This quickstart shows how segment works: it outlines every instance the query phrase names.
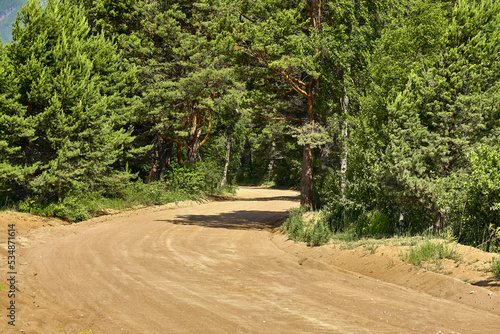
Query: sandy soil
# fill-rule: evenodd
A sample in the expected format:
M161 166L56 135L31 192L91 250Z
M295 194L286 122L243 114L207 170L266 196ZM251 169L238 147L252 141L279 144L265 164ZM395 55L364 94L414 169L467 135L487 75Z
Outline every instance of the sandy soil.
M146 208L96 218L86 222L70 225L54 219L45 219L17 213L0 213L0 285L7 285L6 245L8 224L16 223L17 237L16 327L7 325L7 290L0 291L0 333L78 333L91 330L95 333L498 333L500 329L500 299L498 283L476 268L492 255L461 246L462 261L445 263L441 274L413 268L398 259L400 249L387 245L379 246L373 254L362 248L344 250L339 244L311 248L290 241L276 230L290 208L298 205L296 192L258 188L241 188L237 200Z

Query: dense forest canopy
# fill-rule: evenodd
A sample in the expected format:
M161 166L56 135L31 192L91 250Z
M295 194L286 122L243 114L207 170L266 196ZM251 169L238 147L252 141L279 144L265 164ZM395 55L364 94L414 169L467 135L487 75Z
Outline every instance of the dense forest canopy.
M45 6L38 0L29 0L18 14L12 30L13 42L0 45L0 197L23 208L52 207L51 215L72 206L81 195L119 198L138 189L155 194L161 203L161 193L182 189L189 194L198 194L238 183L264 183L301 189L301 204L308 209L320 209L328 215L328 228L333 231L351 230L360 235L371 234L420 233L432 226L434 232L447 231L461 241L476 245L486 242L500 226L500 83L500 2L493 0L458 1L440 0L219 0L48 0Z

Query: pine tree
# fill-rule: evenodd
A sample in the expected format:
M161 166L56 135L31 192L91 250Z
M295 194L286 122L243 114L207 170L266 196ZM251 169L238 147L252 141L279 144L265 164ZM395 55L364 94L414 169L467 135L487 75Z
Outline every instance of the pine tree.
M405 213L415 209L414 200L401 195L400 188L395 182L395 175L390 171L386 157L386 151L390 141L388 127L393 121L387 107L393 103L398 94L405 89L411 71L419 72L421 68L433 66L439 58L445 42L445 30L451 15L450 1L409 0L408 1L395 1L389 4L384 11L379 11L383 25L380 38L373 41L373 49L367 49L366 71L360 72L364 77L364 87L359 93L359 112L356 118L351 118L353 125L348 149L350 165L348 176L351 185L348 189L350 198L358 207L362 207L366 211L377 210L391 216L393 221L404 220Z
M160 125L161 121L153 115L156 109L164 107L165 101L161 98L162 92L158 84L169 79L168 65L171 60L171 50L173 46L173 38L178 32L177 21L169 19L164 13L165 7L164 2L156 1L128 0L71 0L74 4L82 5L86 11L86 15L92 28L92 35L98 35L104 33L106 37L115 40L124 62L128 66L136 69L136 76L141 84L134 87L133 117L129 120L134 129L135 138L134 145L138 147L150 144L150 150L127 161L132 170L138 171L141 177L150 181L162 179L167 171L173 152L173 144L168 140L164 139L156 128ZM171 14L175 16L179 10L172 9Z
M132 0L111 1L107 0L94 0L86 3L88 16L93 23L95 31L105 30L106 34L116 38L126 61L136 67L141 84L137 91L136 126L142 141L153 144L150 155L149 180L161 178L169 164L175 144L178 162L181 166L185 161L191 165L197 163L199 149L206 144L219 119L235 118L234 111L237 105L233 103L232 108L227 108L227 101L235 102L228 94L238 85L232 78L232 70L226 66L223 57L214 50L214 39L207 30L212 15L200 2Z
M182 11L174 16L167 11L166 15L170 20L177 19L177 34L170 37L173 44L170 55L171 59L168 65L169 80L159 83L160 90L164 92L162 96L166 104L154 113L161 121L161 131L164 137L176 143L178 163L182 165L183 161L181 153L183 146L187 151L186 161L190 166L196 163L200 147L206 144L217 118L234 118L234 111L237 105L233 95L238 85L234 77L232 68L228 66L224 56L218 53L215 47L215 39L209 31L208 27L211 18L210 9L203 7L201 3L190 4L183 2L178 7ZM225 108L228 100L234 101L232 108ZM173 135L169 136L167 131L169 127L173 130ZM170 5L173 10L176 5Z
M500 3L488 1L482 1L476 5L460 0L453 10L452 22L446 32L446 43L440 58L431 67L421 66L418 72L412 72L405 89L395 100L389 109L392 121L389 128L391 142L388 148L388 156L401 191L401 198L411 199L420 205L435 212L434 231L442 230L445 216L450 211L446 204L447 195L456 185L455 173L468 170L470 163L466 156L481 142L494 140L498 129L498 106L499 88L498 75L500 62L498 58L500 41Z
M321 57L319 38L322 28L321 1L296 1L288 2L269 0L260 2L252 3L245 1L225 1L217 8L221 13L219 17L220 32L219 39L221 44L225 45L228 51L234 50L241 64L252 70L251 77L257 78L251 82L255 88L266 83L258 78L269 76L274 83L284 91L292 91L303 98L306 106L298 116L283 113L273 105L262 108L266 117L290 121L297 121L305 124L305 134L310 134L314 131L315 117L319 116L318 99L320 74L318 62ZM312 209L313 171L314 160L312 143L307 140L303 146L303 161L301 187L301 204Z
M344 139L337 140L337 144L343 153L341 159L346 167L345 145L348 131L347 116L349 108L356 108L357 100L356 93L362 80L365 53L371 42L371 35L376 35L376 29L381 2L371 1L331 1L309 0L283 1L268 0L259 2L239 1L224 1L217 8L220 31L219 40L228 52L232 51L239 67L244 68L250 77L247 86L251 108L262 117L295 123L297 139L302 148L301 205L313 208L313 185L314 149L324 146L331 140L325 130L332 127L327 120L334 114L338 114ZM289 103L283 103L283 98Z
M20 177L2 179L2 187L45 200L61 196L77 189L81 191L113 187L132 176L126 172L116 169L123 158L135 152L125 150L132 140L131 130L121 127L129 120L128 97L136 84L133 72L124 69L114 44L102 35L89 36L90 29L81 7L72 5L67 1L50 0L44 8L39 1L30 0L19 13L13 29L13 42L7 46L7 56L11 64L8 73L17 85L17 94L11 98L22 107L2 111L7 118L0 140L17 152L3 152L3 169Z
M21 161L24 155L22 144L33 137L32 124L31 118L24 117L27 109L18 102L19 96L18 90L19 86L19 81L14 74L14 65L8 57L5 45L0 43L0 150L0 190L5 196L12 195L20 195L26 192L26 188L20 188L16 187L20 181L24 179L34 172L37 166L17 165L12 161Z

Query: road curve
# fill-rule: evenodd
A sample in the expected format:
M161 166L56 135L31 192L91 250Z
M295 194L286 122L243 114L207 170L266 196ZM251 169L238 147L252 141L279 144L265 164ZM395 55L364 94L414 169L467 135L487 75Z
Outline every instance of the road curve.
M22 254L22 266L20 304L16 332L31 333L77 333L90 330L95 333L380 333L497 333L500 325L500 316L329 266L317 259L304 261L282 250L276 243L286 238L276 238L271 228L285 217L288 209L298 205L296 192L258 188L241 188L238 200L206 203L189 207L159 211L141 211L113 217L101 222L91 222L34 231Z

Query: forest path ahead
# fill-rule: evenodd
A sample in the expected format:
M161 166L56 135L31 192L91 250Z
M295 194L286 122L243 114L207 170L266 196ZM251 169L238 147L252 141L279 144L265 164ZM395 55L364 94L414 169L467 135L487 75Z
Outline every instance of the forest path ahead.
M498 333L500 322L499 312L480 309L338 268L317 258L302 258L298 253L312 251L303 245L297 245L273 230L277 223L282 222L288 209L298 206L297 192L260 188L240 188L237 200L206 203L187 207L157 211L144 209L96 219L73 225L38 228L17 240L23 244L18 255L20 263L17 302L17 321L14 332L7 328L4 314L0 324L0 332L47 333L77 333L90 330L94 333L361 333ZM6 313L2 299L2 314Z

